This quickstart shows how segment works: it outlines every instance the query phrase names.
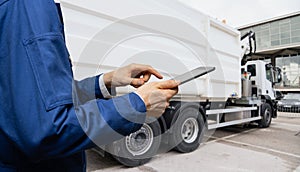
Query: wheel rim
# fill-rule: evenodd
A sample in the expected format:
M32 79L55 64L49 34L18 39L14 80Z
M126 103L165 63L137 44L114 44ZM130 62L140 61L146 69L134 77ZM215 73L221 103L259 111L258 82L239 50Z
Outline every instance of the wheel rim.
M271 113L269 109L268 109L266 109L264 115L266 118L267 125L270 121L271 115Z
M181 135L183 140L187 143L192 143L197 139L199 130L199 126L197 120L194 118L189 118L185 120L182 126L181 131Z
M127 150L134 156L137 156L145 154L151 147L153 142L154 137L153 136L153 132L151 128L148 124L144 124L142 128L134 133L133 133L126 137L125 141Z

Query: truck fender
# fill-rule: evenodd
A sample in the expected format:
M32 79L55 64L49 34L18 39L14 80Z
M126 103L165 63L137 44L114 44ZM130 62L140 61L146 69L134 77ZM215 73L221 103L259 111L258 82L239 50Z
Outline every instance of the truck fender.
M272 101L271 97L268 95L261 95L261 99L265 99L267 101Z
M271 99L272 98L268 95L261 95L261 99L266 103L270 104L270 105L272 109L272 118L276 118L277 116L277 102Z
M199 110L203 117L205 124L207 121L205 110L199 103L181 102L170 102L170 107L168 108L163 116L166 126L166 130L169 130L174 123L175 123L177 119L180 114L181 113L175 113L179 110L186 107L191 106L199 107Z

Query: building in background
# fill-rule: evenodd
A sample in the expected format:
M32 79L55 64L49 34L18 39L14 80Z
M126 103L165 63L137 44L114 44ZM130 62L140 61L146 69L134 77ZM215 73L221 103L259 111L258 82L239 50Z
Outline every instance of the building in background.
M242 35L246 33L251 30L256 34L257 51L252 57L252 59L260 59L270 61L274 65L278 66L282 69L283 77L283 82L279 85L277 87L282 90L292 89L300 91L300 12L297 12L286 15L255 23L244 26L238 28L241 32Z

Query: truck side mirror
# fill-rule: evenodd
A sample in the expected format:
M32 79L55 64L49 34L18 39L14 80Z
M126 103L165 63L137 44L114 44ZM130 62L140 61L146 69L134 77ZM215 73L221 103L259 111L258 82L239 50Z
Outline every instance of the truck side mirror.
M275 75L275 83L279 83L282 82L282 78L281 69L279 67L275 67L275 71L274 69Z

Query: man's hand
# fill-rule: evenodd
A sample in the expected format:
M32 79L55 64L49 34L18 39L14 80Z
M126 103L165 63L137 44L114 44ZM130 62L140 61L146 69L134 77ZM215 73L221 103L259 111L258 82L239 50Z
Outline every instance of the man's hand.
M123 67L111 72L104 74L104 77L103 77L105 85L109 88L114 87L125 86L130 85L136 88L140 87L144 84L150 79L151 75L153 75L160 79L164 78L163 77L160 73L150 66L148 65L134 64L130 64L130 65Z
M154 82L146 84L137 89L137 93L142 97L147 108L147 116L158 117L162 115L165 110L169 105L169 101L172 97L178 93L178 88L179 82L173 81L175 80L169 80L165 81L159 82Z
M178 93L178 88L179 82L174 81L170 80L159 82L154 82L145 84L150 78L152 74L161 80L163 78L161 74L149 65L133 64L127 66L123 67L111 72L104 74L103 79L105 84L107 88L114 87L125 86L130 85L136 88L138 88L136 92L138 94L142 97L147 108L147 116L158 117L162 115L165 110L169 105L169 101L172 97Z

